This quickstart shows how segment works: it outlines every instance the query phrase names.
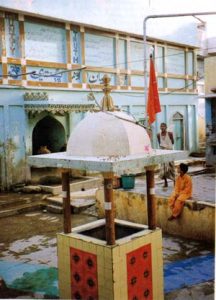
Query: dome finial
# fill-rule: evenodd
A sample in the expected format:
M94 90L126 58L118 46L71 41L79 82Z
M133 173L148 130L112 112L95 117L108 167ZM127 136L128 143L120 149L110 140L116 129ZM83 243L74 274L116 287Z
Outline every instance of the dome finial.
M104 96L101 102L101 106L103 111L114 111L115 109L112 97L110 95L111 89L110 84L111 78L107 75L105 74L103 77L103 85L104 83L103 89L102 89L105 95Z

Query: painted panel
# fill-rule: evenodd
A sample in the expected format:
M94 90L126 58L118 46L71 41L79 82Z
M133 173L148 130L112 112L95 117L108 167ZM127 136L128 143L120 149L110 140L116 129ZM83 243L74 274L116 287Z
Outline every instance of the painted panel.
M193 75L194 73L194 63L193 56L193 52L188 52L187 55L187 74L189 75Z
M183 79L167 78L167 86L168 88L183 89L185 88L185 80Z
M123 69L127 69L127 45L126 40L119 39L119 62L117 68Z
M72 83L82 83L82 71L73 71L72 74Z
M165 86L164 78L160 77L157 78L158 88L164 88Z
M71 49L72 49L71 53L72 61L73 64L79 64L83 63L81 61L81 53L80 32L74 30L72 31L71 32L71 37L72 45Z
M0 106L0 129L1 127L0 134L0 156L2 155L3 151L4 135L4 110L3 106Z
M2 38L4 31L4 27L1 21L0 24L0 35ZM0 56L2 56L2 51L3 47L2 43L2 39L0 37ZM5 16L0 13L0 17L4 17Z
M196 119L198 115L197 116L196 110L196 106L194 105L188 105L187 110L188 108L188 118L187 123L188 129L189 129L187 133L188 137L188 144L189 148L191 151L195 151L196 148L197 150L197 142L198 138L197 125L197 119Z
M131 56L130 54L131 60L130 62L131 66L131 70L138 70L143 71L144 69L144 48L143 43L135 42L130 42L131 52ZM153 47L152 45L148 44L147 45L147 50L146 48L147 56L147 70L149 70L149 55L151 54Z
M190 89L194 89L194 81L192 80L188 80L187 83L187 88Z
M9 134L7 143L8 155L8 161L10 161L11 165L12 166L8 166L9 170L13 167L13 170L11 174L12 176L12 182L14 183L22 181L25 177L25 166L26 168L25 161L25 118L23 108L22 106L9 106Z
M164 64L164 47L162 47L158 46L157 49L157 56L155 61L156 71L159 73L165 73Z
M148 244L128 253L127 256L127 280L128 296L128 300L141 299L146 299L151 300L153 299L152 278L152 263L151 244Z
M48 82L63 83L68 81L67 72L65 72L65 70L55 68L51 68L37 67L28 66L27 69L27 73L32 73L27 75L27 80L35 81Z
M0 129L1 127L0 134L0 191L2 187L3 187L5 178L5 163L4 146L4 138L5 140L4 133L4 111L3 106L0 106Z
M120 74L119 77L119 82L120 86L127 86L128 84L128 75L126 74Z
M98 72L87 72L87 83L92 84L103 84L103 83L102 79L105 74L106 73ZM115 85L116 83L116 78L115 74L110 74L112 73L108 74L108 76L109 76L111 80L110 83L111 85Z
M25 47L26 59L57 62L62 62L62 63L66 62L66 33L65 29L57 27L40 24L33 23L29 22L25 22L24 28L25 32Z
M143 61L144 50L143 43L134 42L130 42L131 52L131 56L130 54L131 59L130 63L131 65L131 69L134 70L144 70L144 59Z
M105 67L109 67L111 68L115 67L115 45L114 38L102 36L98 36L93 34L86 33L85 36L85 59L86 65L93 66Z
M15 58L20 57L19 38L19 24L17 20L16 20L12 17L9 17L5 18L5 26L6 44L6 55L9 57L13 57Z
M9 76L8 79L17 80L21 80L22 78L20 74L22 73L21 68L21 66L20 65L10 64L8 66L8 72Z
M136 87L144 87L144 76L136 75L131 75L131 86Z
M97 255L80 250L70 247L70 260L71 282L71 299L93 299L98 300L98 294L97 261Z
M166 63L166 67L167 73L169 73L183 75L185 74L185 55L184 51L180 49L176 49L168 48L167 51Z

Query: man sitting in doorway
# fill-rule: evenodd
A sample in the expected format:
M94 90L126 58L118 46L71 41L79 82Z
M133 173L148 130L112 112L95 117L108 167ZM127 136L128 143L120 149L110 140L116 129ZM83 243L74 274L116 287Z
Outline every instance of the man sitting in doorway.
M47 154L52 152L46 147L48 146L45 145L41 145L37 152L37 154Z
M178 166L178 171L179 175L176 180L174 190L168 200L168 204L172 212L172 215L167 219L170 221L175 219L179 217L183 209L184 204L186 200L190 198L192 195L192 181L191 177L187 174L186 174L188 170L188 166L186 164L182 163Z
M173 150L174 141L173 134L172 132L168 132L166 123L161 123L160 128L161 132L157 134L157 138L159 145L161 149L169 150ZM166 188L168 187L168 183L167 179L169 178L170 179L175 183L175 167L174 162L171 162L167 163L161 164L161 168L159 176L162 179L164 179L164 187Z

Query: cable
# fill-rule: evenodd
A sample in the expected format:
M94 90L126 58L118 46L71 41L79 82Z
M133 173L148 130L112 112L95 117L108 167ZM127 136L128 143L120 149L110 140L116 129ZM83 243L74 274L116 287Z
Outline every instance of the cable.
M21 73L13 75L9 74L4 74L6 75L0 74L0 77L19 77L23 75L32 75L46 78L49 77L53 77L60 74L76 71L78 71L88 68L85 66L83 67L71 70L65 70L61 71L48 75L43 75L39 74L35 71L30 72L26 73ZM107 65L101 66L101 68L112 67L114 68L119 65L126 65L137 62L144 62L144 59L140 59L140 60L127 61L113 65ZM183 52L179 52L175 54L166 55L164 56L154 57L154 60L167 57L181 55L182 53ZM211 48L200 49L203 51L209 50L212 49L216 49L216 47L209 47ZM148 60L149 60L149 58L145 59Z
M48 75L43 75L39 74L35 71L24 73L15 74L13 75L9 73L10 74L1 75L0 73L0 77L19 77L25 75L32 75L40 77L53 77L60 74L71 72L78 71L82 70L86 68L86 66L83 66L83 67L75 69L69 70L65 70L61 71Z

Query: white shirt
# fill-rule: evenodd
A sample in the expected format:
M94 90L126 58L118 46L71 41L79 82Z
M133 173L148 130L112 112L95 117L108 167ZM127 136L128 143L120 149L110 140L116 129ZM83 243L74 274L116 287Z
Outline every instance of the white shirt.
M165 136L164 134L163 136L160 132L160 148L168 150L173 150L173 145L168 133L167 131Z

